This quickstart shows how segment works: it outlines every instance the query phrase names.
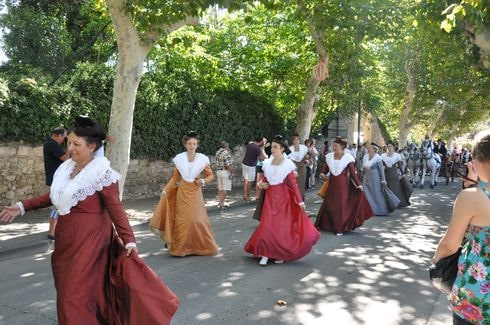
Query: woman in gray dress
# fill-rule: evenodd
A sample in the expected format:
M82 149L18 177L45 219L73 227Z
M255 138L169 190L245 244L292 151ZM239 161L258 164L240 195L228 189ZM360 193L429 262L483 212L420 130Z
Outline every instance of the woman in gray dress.
M393 211L401 201L387 187L387 183L385 177L382 159L380 155L376 153L380 148L375 144L373 143L367 146L367 153L363 159L363 170L364 174L363 183L364 192L368 200L375 215L387 215Z
M405 207L410 205L409 199L413 191L413 189L407 180L399 177L398 170L402 176L402 163L400 154L394 151L394 146L392 142L387 142L387 153L385 153L381 156L385 167L385 174L388 188L397 196L400 201L399 207Z

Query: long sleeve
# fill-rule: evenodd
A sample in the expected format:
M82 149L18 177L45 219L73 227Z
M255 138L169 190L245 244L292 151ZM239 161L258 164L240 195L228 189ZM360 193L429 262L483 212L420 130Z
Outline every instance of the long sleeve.
M287 182L293 190L296 202L298 203L302 203L303 201L303 199L297 183L296 178L294 174L294 172L291 172L287 175L286 180Z
M172 174L172 175L167 184L164 188L164 190L168 193L173 190L175 190L177 182L179 182L182 178L177 168L174 168Z
M325 163L323 169L322 168L322 173L325 175L327 175L329 172L330 171L327 163Z
M377 168L380 175L380 178L382 182L386 181L384 170L384 168L383 163L379 162L376 163L376 168Z
M118 234L125 244L132 242L135 242L135 238L133 232L129 223L127 215L121 202L119 199L119 191L118 184L117 182L103 188L100 192L103 202L104 206L107 210L110 217L115 227Z
M356 185L356 186L360 186L362 185L356 173L355 167L353 162L352 162L348 164L347 168L349 168L350 177L351 177Z
M209 184L210 184L214 177L211 167L208 165L203 169L204 178L206 185Z
M47 192L37 197L29 199L22 201L25 211L33 210L41 208L45 208L51 206L52 204L50 197L50 194L51 193Z

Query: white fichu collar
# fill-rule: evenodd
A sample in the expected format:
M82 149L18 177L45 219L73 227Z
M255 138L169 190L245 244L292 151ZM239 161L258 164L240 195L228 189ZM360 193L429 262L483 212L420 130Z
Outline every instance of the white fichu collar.
M372 159L369 159L369 154L366 154L363 158L363 167L367 168L371 168L372 165L382 160L381 156L379 154L375 154Z
M100 191L105 187L117 182L120 178L120 174L110 167L110 162L104 157L94 157L73 179L69 178L75 167L76 163L72 159L68 159L59 166L54 175L52 184L50 190L50 197L53 204L57 208L60 215L65 215L70 213L71 207L76 206L79 202L84 200L89 196L93 195L96 191Z
M175 156L173 160L178 170L182 177L182 179L188 182L193 182L197 176L199 176L205 167L210 164L209 158L205 155L200 153L196 153L194 160L190 163L188 160L187 152L183 152Z
M337 176L341 174L343 170L347 167L348 164L355 161L353 157L350 154L344 153L342 157L338 160L334 159L334 154L333 152L326 154L326 161L328 165L330 172L332 175Z
M289 173L296 170L296 166L292 160L284 157L279 165L272 165L273 158L269 158L264 161L262 168L264 172L264 176L266 177L269 184L272 185L276 185L282 183Z
M294 145L289 147L289 148L291 152L288 156L291 160L298 162L302 161L305 156L308 152L308 148L305 145L301 144L299 146L299 150L295 152Z
M399 154L395 152L390 156L389 157L387 153L383 153L382 156L381 155L383 161L388 168L390 168L399 161L401 160L400 154Z

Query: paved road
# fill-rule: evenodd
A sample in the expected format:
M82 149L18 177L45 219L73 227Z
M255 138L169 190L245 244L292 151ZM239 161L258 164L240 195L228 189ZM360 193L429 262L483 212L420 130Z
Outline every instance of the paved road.
M312 324L450 324L450 315L444 298L432 288L427 276L427 268L436 245L448 222L452 203L460 184L441 185L435 190L416 190L410 207L398 210L390 217L374 217L358 230L340 237L325 232L311 254L296 262L260 267L257 259L243 253L243 246L257 224L252 218L253 204L238 204L222 212L216 209L209 209L209 215L217 241L221 248L220 255L213 257L190 257L180 258L168 256L158 237L149 231L144 221L148 218L156 200L130 204L134 227L141 255L180 297L181 304L172 324ZM11 228L5 233L0 225L2 239L0 236L0 324L56 324L55 297L49 263L49 246L40 239L45 234L28 234L19 238ZM308 210L312 215L318 211L320 202L311 191L307 199ZM26 226L20 222L18 232L25 232ZM277 300L286 300L287 306L276 305Z

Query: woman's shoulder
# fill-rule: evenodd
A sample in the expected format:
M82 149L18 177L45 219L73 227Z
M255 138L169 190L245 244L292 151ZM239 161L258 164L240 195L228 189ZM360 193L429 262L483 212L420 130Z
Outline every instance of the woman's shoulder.
M481 210L484 206L486 211L490 214L490 199L487 195L483 190L479 188L474 187L472 188L468 188L463 190L458 194L454 203L465 208L472 209L476 208Z

